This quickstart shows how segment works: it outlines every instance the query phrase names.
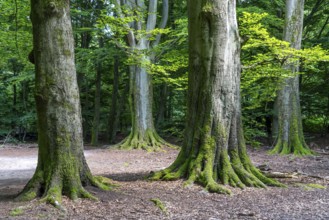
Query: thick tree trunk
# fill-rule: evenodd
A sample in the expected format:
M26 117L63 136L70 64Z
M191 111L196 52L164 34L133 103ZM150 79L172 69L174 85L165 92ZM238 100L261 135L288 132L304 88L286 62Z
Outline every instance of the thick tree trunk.
M187 183L198 182L212 192L230 193L230 191L217 183L241 187L248 186L265 187L265 184L276 185L280 184L264 176L252 164L247 154L243 134L241 119L240 94L240 46L236 16L236 2L229 0L217 1L201 0L203 1L191 0L188 3L189 29L189 70L188 109L186 129L183 147L174 163L168 168L153 175L152 179L161 179L168 180L184 177L188 179Z
M83 146L79 97L74 60L74 46L69 9L69 5L68 1L62 0L54 0L50 1L40 0L31 0L31 17L33 25L33 39L36 74L35 95L36 100L38 121L38 143L39 147L37 168L34 175L25 187L19 198L25 200L32 199L38 196L43 196L45 200L56 206L60 205L62 193L73 199L80 197L85 197L92 198L91 194L84 190L83 185L93 185L106 188L99 180L93 177L87 165L83 152Z
M305 142L303 132L302 126L299 93L299 76L297 75L283 81L282 87L278 92L276 102L277 122L276 139L275 148L270 152L275 153L288 154L292 153L298 155L307 155L312 153ZM292 48L299 49L301 48L301 44L303 25L304 0L286 0L286 21L284 35L284 40L290 43ZM299 69L299 65L296 61L295 63L288 63L284 65L285 69L289 70L293 73L298 73Z

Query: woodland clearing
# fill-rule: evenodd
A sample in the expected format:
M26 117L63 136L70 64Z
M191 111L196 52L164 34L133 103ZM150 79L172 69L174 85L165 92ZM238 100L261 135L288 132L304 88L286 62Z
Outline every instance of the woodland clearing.
M328 187L329 181L329 149L328 136L318 140L315 150L320 153L314 156L303 157L268 155L268 146L257 149L247 148L254 165L264 167L272 172L286 173L288 178L280 178L279 180L287 185L287 188L268 187L267 189L247 188L243 190L229 187L233 192L231 196L221 194L209 193L196 184L185 188L182 181L166 181L151 182L144 178L152 171L159 170L168 166L176 158L178 151L170 148L160 152L148 152L140 150L132 150L128 151L112 149L105 149L86 147L85 154L89 165L94 175L101 175L112 179L118 186L111 191L104 191L91 187L86 189L99 198L99 202L82 198L74 202L64 197L62 210L36 200L29 202L13 202L14 198L32 176L36 165L37 157L37 148L34 144L5 145L0 150L0 219L121 219L329 219L329 191Z

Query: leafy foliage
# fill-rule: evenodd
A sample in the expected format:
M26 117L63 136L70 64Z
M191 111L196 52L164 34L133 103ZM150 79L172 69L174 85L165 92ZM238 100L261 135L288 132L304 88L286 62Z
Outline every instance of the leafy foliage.
M243 67L241 89L242 88L244 124L246 128L246 134L247 140L254 140L255 136L265 136L265 126L271 125L265 123L272 114L273 103L276 96L276 92L279 88L283 79L294 76L293 74L283 68L283 64L300 62L304 65L301 74L306 73L305 70L314 68L317 63L329 61L328 52L318 45L314 47L301 50L290 48L289 43L278 39L271 35L262 23L263 19L269 16L267 13L259 14L244 12L240 18L240 32L242 37L245 41L242 47L242 59ZM267 133L271 129L267 126Z
M127 133L130 126L130 117L127 93L129 85L128 80L128 65L137 64L146 67L153 74L154 108L158 128L160 133L182 138L186 106L187 74L188 58L186 1L170 0L170 12L168 28L149 31L134 31L128 25L145 16L143 9L132 10L128 7L118 7L115 1L95 1L73 0L70 5L76 45L76 62L79 85L85 136L88 140L93 118L96 74L97 64L102 64L103 76L101 86L101 110L100 131L103 136L108 128L108 120L110 112L114 78L114 57L119 57L120 63L119 71L120 73L119 90L121 106L120 111L119 133ZM266 1L248 0L239 2L238 11L240 35L242 40L242 52L241 57L243 66L241 87L243 119L247 141L253 145L258 145L257 137L267 137L269 122L271 118L274 98L282 80L293 75L282 68L282 64L299 62L301 78L301 103L306 131L327 132L329 121L328 55L329 19L324 15L329 11L329 5L322 1L311 0L306 2L304 27L303 50L298 51L290 48L288 43L281 40L284 26L284 0ZM34 67L26 60L32 48L32 29L29 17L29 4L28 0L14 1L4 0L0 6L0 102L0 135L3 140L8 134L22 140L25 134L36 134L36 119L34 101ZM158 34L162 34L161 42L150 50L141 51L131 50L127 44L126 34L132 30L138 39L147 35L153 42ZM143 55L154 55L154 62L145 62ZM104 38L104 46L100 46L98 41Z

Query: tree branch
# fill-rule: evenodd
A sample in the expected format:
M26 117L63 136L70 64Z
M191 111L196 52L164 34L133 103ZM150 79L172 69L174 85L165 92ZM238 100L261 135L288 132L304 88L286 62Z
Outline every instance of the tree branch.
M169 9L169 5L168 0L163 0L162 11L162 16L159 26L160 29L164 29L166 27L168 19ZM161 34L159 34L156 36L156 40L155 40L152 45L153 47L158 45L161 39Z
M136 43L135 36L133 31L129 30L131 27L127 24L125 25L128 31L127 36L127 40L130 47L134 48L136 45ZM115 4L117 9L118 17L123 18L124 18L124 16L121 9L121 4L127 4L128 6L132 6L129 4L129 5L125 2L118 0L116 0Z
M155 0L149 0L148 15L146 29L147 32L150 31L154 30L156 25L156 21L157 3L159 1Z

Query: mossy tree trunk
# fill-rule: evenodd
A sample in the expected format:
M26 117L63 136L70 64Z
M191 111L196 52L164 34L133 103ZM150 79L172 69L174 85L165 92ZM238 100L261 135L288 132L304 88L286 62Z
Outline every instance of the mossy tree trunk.
M181 178L187 178L187 184L197 182L211 192L230 193L228 189L218 183L242 188L246 186L265 187L266 184L273 185L281 185L275 181L267 178L253 166L247 154L243 134L241 119L240 94L240 46L236 15L236 2L229 0L217 1L201 0L189 0L188 5L189 31L189 53L188 112L183 146L177 158L171 166L152 175L151 179L158 179L169 180Z
M277 95L275 110L276 115L274 118L278 121L273 124L277 125L275 132L274 130L276 140L274 149L270 152L274 153L302 155L307 155L312 153L305 142L302 127L299 91L299 75L296 76L285 79ZM286 0L286 19L284 34L284 40L290 43L291 47L296 49L300 49L301 45L303 26L304 0ZM292 62L284 64L284 68L294 73L298 74L299 70L299 66L298 62Z
M130 71L130 104L132 120L132 127L129 136L122 142L118 144L119 148L124 149L137 149L156 150L160 148L164 145L168 145L157 133L154 127L152 107L153 101L152 78L144 64L147 63L152 63L152 55L147 55L153 47L157 46L160 41L160 35L156 36L152 41L150 32L156 28L157 20L158 0L151 0L146 3L142 0L138 0L134 2L127 2L124 4L134 12L142 9L147 11L137 14L138 21L132 23L129 28L135 30L128 33L127 37L130 48L138 54L140 59L138 64L131 66ZM168 0L162 0L162 18L158 26L161 29L165 28L168 18ZM136 38L135 34L141 35L140 32L145 32L147 33ZM123 16L122 12L118 11L119 16ZM120 1L117 1L117 5L121 5ZM148 16L144 16L145 13Z
M134 149L157 150L164 145L168 145L157 133L154 127L152 107L153 103L151 77L147 72L144 67L136 66L131 66L129 99L130 109L131 109L132 125L131 131L128 137L119 144L119 148L124 149Z
M74 199L81 197L93 198L83 187L85 185L94 185L104 188L108 188L97 179L93 177L86 162L83 152L83 148L81 116L79 97L74 59L74 46L69 8L69 1L63 0L31 0L31 18L33 26L33 36L34 56L36 73L35 94L38 122L38 164L34 175L17 199L27 200L32 199L38 196L43 196L46 201L56 206L60 206L62 194Z

